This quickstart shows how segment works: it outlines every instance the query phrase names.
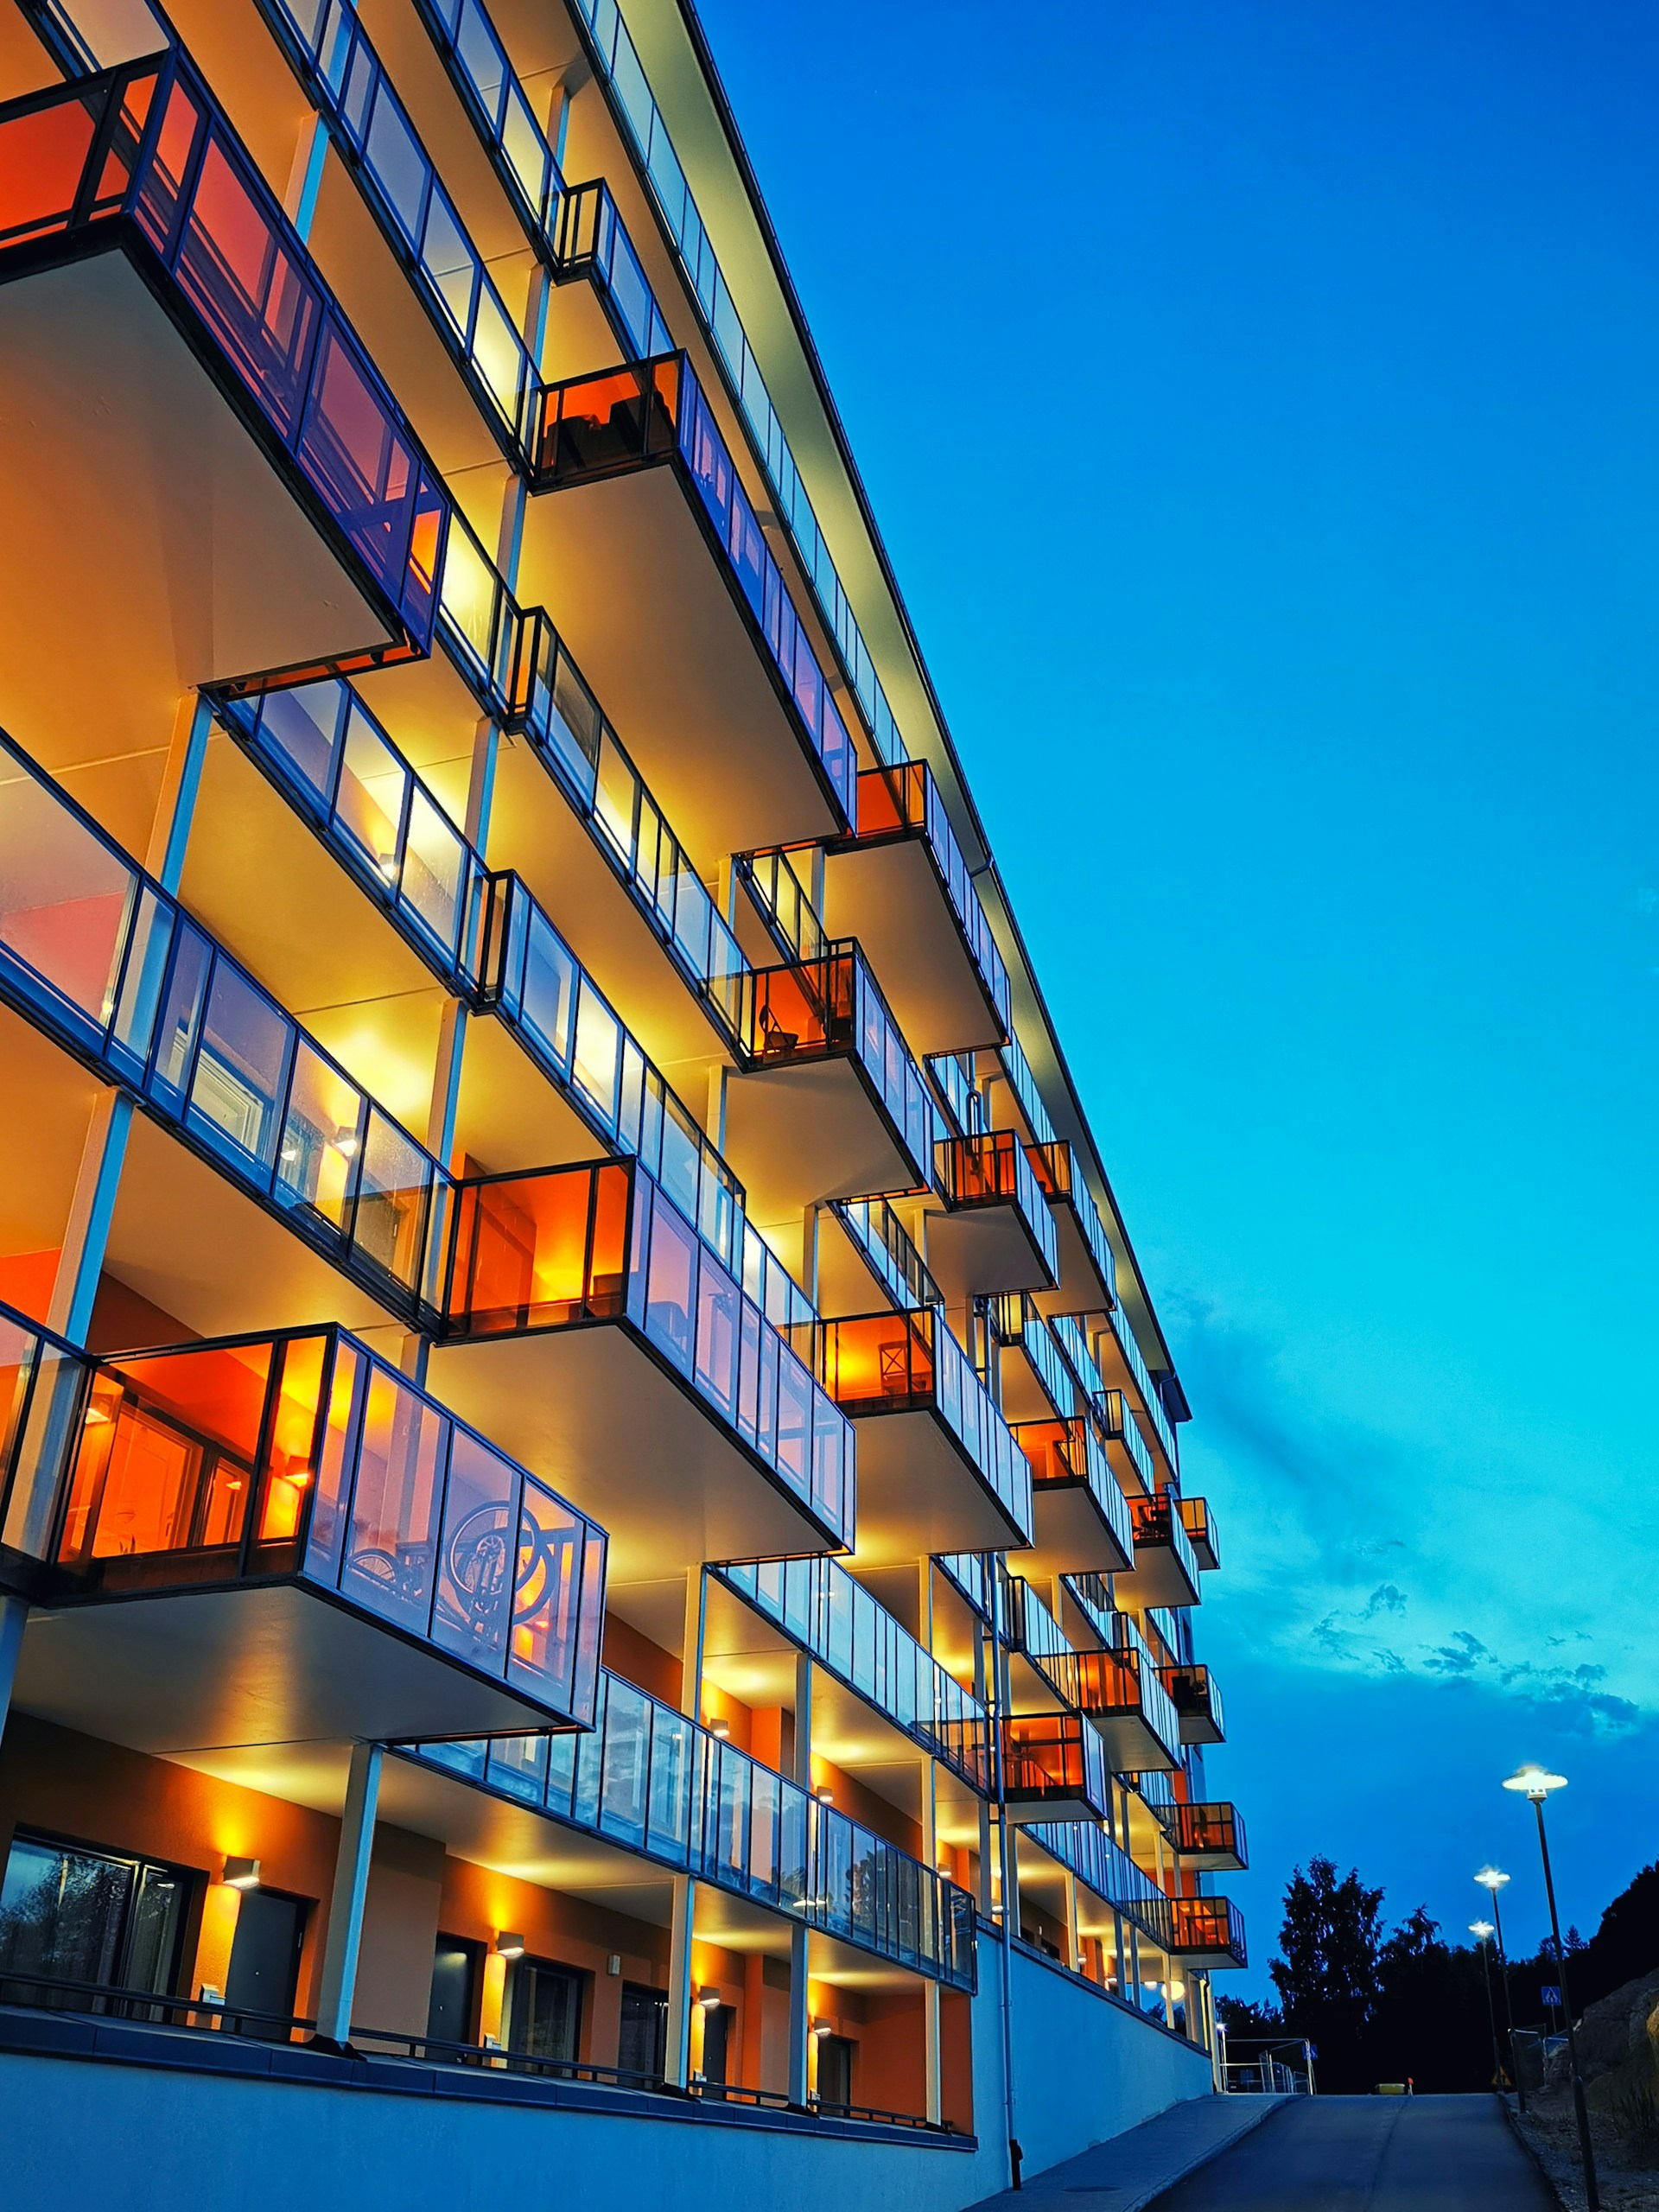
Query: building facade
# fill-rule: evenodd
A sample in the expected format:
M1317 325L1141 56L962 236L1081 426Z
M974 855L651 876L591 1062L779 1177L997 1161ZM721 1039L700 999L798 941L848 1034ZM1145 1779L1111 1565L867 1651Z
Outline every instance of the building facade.
M0 1207L0 2097L187 2139L210 2109L291 2184L310 2141L355 2145L397 2202L405 2158L680 2177L700 2191L832 2155L844 2190L955 2207L1077 2148L1212 2082L1212 1971L1244 1961L1242 1924L1215 1877L1244 1863L1243 1822L1205 1780L1223 1713L1192 1626L1218 1539L1179 1472L1182 1390L695 17L678 0L0 0L0 440L7 615L0 639L0 1097L10 1165Z

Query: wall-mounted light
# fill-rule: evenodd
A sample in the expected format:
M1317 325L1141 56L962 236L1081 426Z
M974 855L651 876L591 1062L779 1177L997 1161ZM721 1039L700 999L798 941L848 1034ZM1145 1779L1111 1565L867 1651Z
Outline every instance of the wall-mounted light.
M516 1959L523 1955L525 1947L524 1935L515 1931L498 1931L493 1946L494 1954L505 1959Z
M954 1878L954 1865L951 1859L942 1857L937 1862L937 1872L939 1876L947 1878Z
M826 1806L833 1806L834 1799L833 1789L829 1784L823 1784L817 1787L813 1792L818 1802Z
M607 1955L606 1972L608 1977L617 1977L621 1974L623 1963L621 1955L613 1954Z
M354 1158L359 1149L359 1141L355 1124L340 1126L332 1141L334 1147L346 1160Z
M261 1877L261 1861L257 1858L244 1856L226 1855L223 1878L226 1884L241 1890L251 1890L259 1886Z
M826 2018L820 2017L811 2019L810 2030L810 2036L816 2040L820 2040L832 2033L832 2023Z
M726 1719L717 1718L709 1722L709 1732L716 1741L724 1742L730 1740L730 1725Z
M696 2004L708 2012L718 2008L721 2003L721 1998L718 1987L710 1984L699 1986L696 1998Z

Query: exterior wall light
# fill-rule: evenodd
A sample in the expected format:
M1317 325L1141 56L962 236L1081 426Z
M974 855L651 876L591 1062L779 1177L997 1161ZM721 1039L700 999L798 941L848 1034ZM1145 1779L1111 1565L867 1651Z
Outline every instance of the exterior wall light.
M810 2021L810 2032L813 2039L820 2040L832 2033L832 2024L827 2018L818 2017Z
M699 1986L696 2000L698 2005L708 2012L719 2007L721 2001L719 1988L712 1984Z
M709 1732L717 1741L725 1742L730 1739L730 1725L725 1719L715 1719L709 1723Z
M225 1861L223 1879L226 1885L245 1891L258 1888L261 1878L261 1861L256 1857L227 1855Z
M516 1959L523 1955L525 1948L524 1938L522 1934L515 1931L499 1931L496 1936L493 1947L494 1954L505 1959Z

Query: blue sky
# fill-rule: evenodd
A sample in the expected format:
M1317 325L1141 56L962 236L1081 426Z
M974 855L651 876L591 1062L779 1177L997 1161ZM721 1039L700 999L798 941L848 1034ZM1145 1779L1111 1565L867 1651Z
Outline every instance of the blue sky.
M1615 0L1402 0L1366 10L1310 0L1149 0L1015 12L968 0L840 0L833 11L709 0L702 8L952 724L1195 1407L1185 1465L1218 1512L1226 1560L1199 1617L1230 1722L1211 1779L1246 1809L1255 1864L1231 1885L1249 1914L1259 1986L1292 1863L1323 1850L1461 1932L1480 1900L1467 1874L1490 1853L1513 1866L1510 1932L1529 1945L1547 1924L1525 1808L1496 1785L1523 1756L1546 1756L1573 1778L1554 1815L1563 1910L1584 1925L1659 1846L1655 1121L1659 958L1659 180L1650 124L1659 16Z

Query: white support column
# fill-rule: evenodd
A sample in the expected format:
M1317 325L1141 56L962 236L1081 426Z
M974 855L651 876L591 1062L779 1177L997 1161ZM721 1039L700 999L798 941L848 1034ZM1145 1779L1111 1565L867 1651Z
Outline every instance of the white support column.
M689 2079L692 1999L691 1949L695 1918L696 1881L690 1876L675 1876L672 1884L665 2072L669 2083L683 2088Z
M979 1911L984 1918L991 1919L995 1898L993 1878L995 1854L991 1804L988 1797L978 1800ZM994 1731L998 1726L988 1692L986 1647L988 1631L976 1618L975 1627L974 1692L980 1707L986 1713L988 1730ZM986 1744L988 1770L994 1775L1000 1762L995 1743Z
M1065 1884L1070 1963L1074 1972L1082 1970L1081 1939L1078 1928L1077 1886L1075 1873L1068 1867L1065 1874Z
M804 2107L808 2095L810 2027L810 1932L804 1920L791 1923L790 1963L790 2022L787 2091L791 2102ZM810 1739L811 1736L812 1662L805 1653L797 1653L791 1777L806 1791L811 1791ZM815 1837L820 1815L815 1803L808 1808L808 1839Z
M941 1991L938 1979L930 1974L924 1981L924 2024L926 2118L937 2125L942 2114ZM934 1871L938 1866L936 1769L931 1757L924 1757L922 1763L920 1799L923 1861Z
M328 129L321 115L314 115L302 130L283 198L284 209L302 240L309 241L329 149Z
M337 2049L347 2046L372 1852L383 1753L381 1745L359 1742L353 1745L325 1938L315 2042Z

